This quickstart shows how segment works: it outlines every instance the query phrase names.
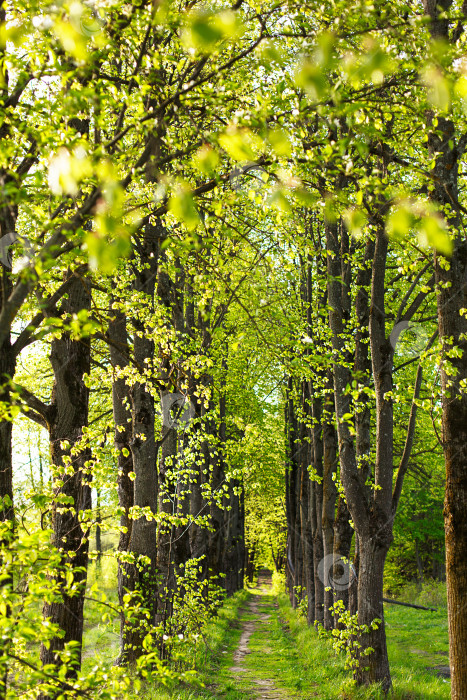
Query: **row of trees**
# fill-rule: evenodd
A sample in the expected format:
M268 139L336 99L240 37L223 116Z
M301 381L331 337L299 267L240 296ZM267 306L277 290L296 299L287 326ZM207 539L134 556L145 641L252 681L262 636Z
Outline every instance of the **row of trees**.
M417 412L420 407L442 406L442 427L433 422L433 429L444 452L447 480L445 507L447 580L451 647L452 698L465 695L463 638L465 618L459 596L464 584L463 561L455 562L465 540L461 503L464 496L465 454L462 429L465 373L464 363L465 244L459 199L459 166L465 137L456 126L456 109L449 96L456 69L454 56L463 36L462 17L453 29L449 16L450 5L426 4L426 37L435 41L431 56L415 39L413 54L424 66L428 95L420 90L418 75L392 71L373 89L369 103L359 102L357 127L341 109L346 96L337 88L326 106L335 116L324 170L313 184L325 200L355 202L339 217L332 206L325 208L319 240L310 228L311 259L302 263L302 297L314 351L319 347L322 356L298 382L291 381L286 421L289 444L286 482L288 487L289 587L308 592L308 617L333 627L329 606L339 597L357 614L360 627L360 662L355 675L361 683L380 682L387 692L391 685L384 628L383 599L383 568L393 537L393 525L416 438ZM355 564L348 573L348 590L342 591L341 563L348 560L353 528L355 532ZM327 36L320 58L329 68L343 44ZM430 241L436 249L433 261L403 233L419 228L419 242ZM414 325L417 353L397 345L402 333ZM391 31L387 43L397 60L405 53L399 44L404 33ZM441 360L435 369L429 358L439 334ZM313 94L318 94L318 78L310 70ZM408 108L407 98L416 102L425 109ZM389 55L377 58L382 73ZM357 139L364 133L365 146L357 149ZM338 502L335 479L342 488ZM438 366L442 386L436 388ZM373 45L372 62L380 48ZM323 560L331 573L320 570ZM357 237L349 243L348 229ZM459 95L462 76L455 85ZM313 131L314 147L320 140Z
M362 635L362 653L373 650L358 671L358 681L391 687L384 632L382 604L383 573L406 472L426 444L420 435L438 431L447 467L447 571L454 699L466 696L466 615L461 615L465 577L465 263L462 200L464 15L453 3L390 6L362 1L351 15L344 4L245 3L179 6L145 2L87 5L1 4L1 162L0 431L1 561L5 603L1 613L7 640L0 659L3 697L15 697L15 682L28 688L37 683L42 699L61 691L89 693L105 676L80 674L89 535L104 510L118 530L118 584L121 637L120 664L152 664L169 653L166 637L176 628L180 602L220 584L228 594L242 586L245 534L251 550L261 548L274 527L270 548L279 564L284 535L278 466L284 444L287 455L286 507L288 584L307 591L309 617L331 627L331 597L319 564L348 556L354 529L359 583L348 603L371 632ZM49 470L42 489L17 498L12 429L21 412L47 431L50 444ZM413 358L402 331L416 321L419 349ZM40 661L25 645L43 639ZM92 504L93 486L102 494L100 513ZM44 622L34 622L39 601L44 601ZM276 408L284 408L286 436ZM13 270L8 247L16 241ZM185 572L196 565L195 583Z
M290 380L286 418L288 441L287 491L289 588L307 594L309 623L316 621L329 630L340 624L330 607L339 600L353 613L358 612L358 624L372 630L361 638L361 657L357 674L363 683L382 682L389 690L390 678L384 628L383 599L383 575L385 559L392 541L394 520L412 453L440 454L437 442L426 447L415 432L418 407L431 402L435 372L432 348L437 334L433 322L434 300L429 266L418 250L410 260L398 245L386 253L382 266L378 264L378 234L352 245L344 223L315 225L315 241L320 246L316 258L304 264L302 293L313 350L304 347L303 360L313 353L313 371L298 382ZM355 535L353 566L348 565L354 529ZM418 337L406 333L411 321ZM373 620L382 620L375 630L370 628ZM387 354L380 359L381 348ZM374 651L366 657L368 648Z
M92 501L92 487L110 491L103 504L118 527L118 609L121 620L119 664L152 663L155 648L160 659L167 657L173 635L188 627L179 608L196 594L209 606L219 588L230 594L243 586L244 536L243 490L230 445L242 427L227 424L231 289L240 286L242 273L227 264L240 240L214 211L216 200L206 201L206 211L197 212L185 178L199 179L212 171L211 149L205 144L214 128L212 109L223 124L231 111L231 69L254 50L261 32L260 19L250 16L246 50L233 45L238 21L232 10L220 15L215 39L222 44L210 57L198 51L209 18L195 13L187 22L174 6L157 8L145 2L134 6L117 5L95 14L85 6L2 5L4 72L2 86L3 139L1 228L3 245L1 316L1 457L3 617L8 644L2 646L1 697L17 697L19 691L37 686L38 698L51 698L62 692L89 694L101 683L103 668L89 675L80 675L90 535L99 515ZM26 493L26 507L15 503L12 427L20 412L49 432L50 460L42 490ZM221 186L225 177L201 180L196 193L205 197ZM12 271L8 247L20 239L25 257ZM24 648L25 640L42 640L40 652ZM222 261L225 269L216 281L209 272ZM186 234L203 221L204 237ZM212 83L227 92L216 97ZM43 600L43 622L36 614ZM15 263L22 255L15 247Z

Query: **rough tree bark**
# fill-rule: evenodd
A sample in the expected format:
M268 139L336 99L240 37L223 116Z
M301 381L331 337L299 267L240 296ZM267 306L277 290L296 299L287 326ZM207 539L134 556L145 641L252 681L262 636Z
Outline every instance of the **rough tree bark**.
M127 331L126 317L124 312L115 307L117 301L111 298L110 305L109 324L108 333L110 349L110 356L114 374L112 385L112 395L113 415L115 427L114 444L117 450L117 475L118 497L119 506L122 510L120 518L120 530L118 552L128 552L131 537L132 523L129 512L134 503L134 493L133 482L129 476L133 471L133 460L131 450L131 436L132 432L131 417L130 391L125 379L120 373L128 364ZM124 585L124 566L119 558L117 579L119 603L121 607L120 618L120 647L123 648L123 637L125 621L123 610L125 590Z
M291 377L287 379L285 418L286 434L286 459L285 472L286 494L286 511L288 535L287 540L287 585L292 606L297 607L296 585L297 567L296 557L297 549L297 540L299 540L299 531L297 531L297 518L298 510L297 495L297 478L298 466L296 456L296 437L297 429L293 398L293 382Z
M366 482L367 447L362 447L363 469L359 464L348 424L344 416L351 414L350 396L346 390L351 381L350 369L344 361L344 309L339 274L341 270L339 236L341 227L335 223L327 223L329 317L336 360L334 364L334 382L341 476L349 509L358 537L359 561L358 596L358 620L360 625L369 625L370 631L360 637L362 656L356 679L361 685L380 681L384 690L388 691L391 685L383 616L383 575L385 558L392 540L392 525L405 472L403 468L399 470L393 495L393 409L391 396L394 349L386 332L385 299L385 278L388 241L381 224L377 229L373 258L369 326L372 366L376 398L376 451L373 488L370 494ZM396 321L411 319L427 296L424 290L408 305L408 297L403 299ZM413 443L415 420L409 424L407 435L407 460ZM377 618L382 621L375 629L371 629L371 622ZM368 437L360 436L363 445Z
M170 357L165 355L165 349L160 347L160 372L163 382L160 394L163 421L160 442L160 455L158 467L159 481L159 511L160 517L157 535L157 573L158 571L156 624L165 628L172 615L176 584L175 571L175 528L173 520L177 513L178 481L177 476L180 469L178 462L178 420L181 409L177 390L175 370ZM181 331L183 326L183 310L179 308L176 288L167 271L161 266L158 273L157 296L166 313L167 318L171 320L176 331ZM161 645L162 657L165 653L163 643ZM165 255L161 254L161 261L165 263Z
M141 606L124 617L120 663L133 663L143 652L142 643L148 629L154 624L156 595L156 555L157 533L156 521L158 488L156 462L156 446L154 432L155 413L153 396L147 383L142 376L130 389L132 432L130 443L134 475L134 507L145 509L147 514L133 519L128 547L133 559L122 566L122 586L139 599ZM139 245L139 262L135 261L134 288L139 294L139 307L134 320L134 360L141 374L150 376L154 354L154 342L147 334L145 317L154 313L154 292L160 240L162 234L160 224L147 224Z
M175 494L173 492L173 481L172 474L176 467L175 462L177 455L177 430L169 406L173 392L168 388L164 388L161 392L161 403L163 407L163 420L158 470L159 478L159 513L160 517L157 534L157 569L158 575L156 624L165 627L167 620L172 616L173 598L175 587L175 575L173 561L172 543L174 530L172 519L176 512ZM166 365L162 370L167 377L170 370Z
M88 338L74 339L65 331L61 337L52 341L50 357L54 375L51 404L42 410L49 432L54 495L52 514L53 544L61 554L61 563L53 577L52 583L57 589L60 598L44 604L43 612L44 618L59 626L64 632L63 637L54 637L47 645L41 644L40 655L42 664L60 664L60 653L69 642L77 643L75 656L72 664L68 664L66 678L73 678L80 668L83 627L84 598L87 572L88 550L87 532L80 522L80 511L84 512L91 508L90 473L88 464L90 457L89 447L83 442L83 429L87 426L89 393L84 381L84 375L90 372L90 342ZM81 310L90 308L91 296L89 284L85 278L73 274L68 294L58 311L67 319ZM74 578L73 592L68 589L65 573L72 571ZM40 698L53 697L46 693Z
M311 479L310 516L313 547L314 586L315 608L314 618L316 624L324 625L324 578L322 574L320 565L324 557L322 528L323 488L322 480L323 474L323 436L322 413L322 397L314 397L312 404L313 426L313 469L314 473Z
M302 384L302 422L300 439L301 447L301 481L300 504L301 528L303 555L303 585L306 590L307 602L307 622L310 626L315 620L315 591L313 545L311 517L312 512L311 500L314 496L312 483L310 479L310 468L313 464L313 421L312 396L313 384L311 380L303 379ZM302 276L301 289L302 307L307 323L307 331L309 338L313 337L313 279L312 275L313 259L309 254L306 261L302 261ZM304 352L308 356L312 353L311 348L307 345ZM312 234L312 222L309 222L310 232Z
M381 682L384 689L389 690L391 683L386 645L383 611L383 574L385 558L392 538L391 502L392 490L392 404L384 399L384 394L392 383L391 346L384 333L384 293L387 240L381 231L374 258L372 300L375 306L372 324L372 349L378 354L373 363L377 397L377 457L375 471L375 482L378 487L370 508L368 507L366 489L362 473L358 466L351 434L347 423L343 416L350 413L350 398L345 389L351 378L349 369L345 366L340 355L343 350L344 310L340 278L341 268L339 235L340 225L327 222L326 233L328 256L328 291L330 324L333 334L333 348L339 355L334 365L334 384L342 480L349 509L359 537L360 551L360 571L358 585L358 620L360 625L369 625L370 633L361 635L362 655L356 679L361 683ZM376 629L370 629L375 617L383 621ZM374 650L368 657L364 654L371 646Z
M369 302L372 268L375 246L374 239L371 235L366 242L362 265L357 272L356 283L357 287L355 302L355 309L357 321L357 327L355 341L354 376L359 386L360 391L355 406L355 421L356 437L355 444L357 465L361 476L362 483L365 484L371 472L370 456L371 440L370 434L371 424L371 411L367 391L370 382L371 372L371 361L369 349L369 322L370 306ZM358 579L360 556L360 551L357 532L355 533L355 541L353 566L349 572L348 606L351 613L356 614L358 607ZM351 300L349 287L342 287L344 316L349 317ZM370 488L366 487L366 503L370 498Z
M1 417L0 422L0 547L7 550L14 534L15 525L14 520L13 492L12 435L13 422L6 417ZM10 383L13 379L15 371L16 359L15 353L11 345L11 337L9 332L0 348L0 405L9 406L11 402L10 395ZM3 206L0 210L0 238L15 231L16 211L13 207ZM10 275L5 264L1 263L0 268L1 279L0 298L0 312L11 293L12 287ZM0 664L0 700L5 699L7 692L7 662L3 663L3 655ZM1 585L10 586L10 579L6 578ZM4 20L4 11L3 8L0 12L0 20ZM1 179L3 186L5 183L5 177L2 173Z
M332 375L327 382L323 416L323 486L322 519L324 575L324 629L331 630L334 626L334 618L331 609L334 602L333 596L334 576L334 534L335 512L337 493L337 487L334 479L337 467L337 437L334 419L334 399L332 387Z
M309 381L303 380L302 386L303 415L308 418L308 425L306 419L303 426L302 445L302 458L300 504L300 511L303 554L303 576L307 599L307 624L312 624L315 618L314 570L313 563L313 547L310 514L311 483L309 473L309 466L312 462L312 431L310 427L311 421L311 394Z
M341 582L340 585L334 585L334 603L342 601L345 609L350 609L349 602L350 591L353 584L350 581L350 574L348 565L350 554L351 544L353 533L353 529L350 523L350 514L344 497L340 495L338 501L334 524L333 559L334 559L333 576L334 582ZM352 612L356 612L357 608L356 595L355 597L355 608ZM334 626L338 627L337 620Z
M428 113L429 138L428 143L430 154L436 159L432 180L433 186L432 199L442 206L454 238L452 255L449 260L439 253L435 253L435 271L437 295L439 333L442 345L441 381L442 387L442 435L446 472L446 487L444 509L446 544L446 571L450 649L451 693L452 700L462 700L467 697L467 616L466 612L467 590L467 395L465 384L467 377L467 318L465 311L467 304L467 243L460 213L458 180L460 159L465 151L467 135L457 133L453 120L439 115L436 131L433 126L433 114ZM451 0L439 4L429 0L424 0L425 13L431 17L430 30L432 38L449 42L458 39L462 32L463 26L451 36L449 20L440 13L448 10L454 5Z

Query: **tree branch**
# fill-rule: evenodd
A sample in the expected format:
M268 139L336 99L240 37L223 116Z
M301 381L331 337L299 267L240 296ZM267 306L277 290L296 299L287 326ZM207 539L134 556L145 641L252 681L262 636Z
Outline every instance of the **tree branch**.
M56 290L52 296L47 299L43 300L44 305L41 311L36 314L30 323L20 334L12 347L15 356L18 356L21 351L35 340L32 334L39 326L46 317L55 310L57 302L61 299L68 289L73 278L71 274L60 287ZM81 265L76 269L75 274L79 274L87 269L87 265Z
M416 423L417 403L420 393L423 375L422 363L420 363L417 369L414 391L408 425L404 450L400 461L392 498L392 511L395 515L402 491L403 481L408 468L414 441ZM431 337L424 351L428 351L435 341L438 335L438 330L436 330Z
M50 405L46 404L42 401L26 388L16 383L13 383L14 390L20 394L20 397L26 406L21 406L21 410L27 417L32 419L43 427L47 429L51 422L53 409ZM26 409L27 406L31 410Z

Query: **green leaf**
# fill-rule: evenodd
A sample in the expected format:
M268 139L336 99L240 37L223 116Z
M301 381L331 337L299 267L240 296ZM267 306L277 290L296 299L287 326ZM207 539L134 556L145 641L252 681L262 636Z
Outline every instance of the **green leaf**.
M386 231L388 236L396 239L397 240L401 240L406 237L407 237L411 228L415 222L415 217L411 209L408 205L403 203L392 210L386 222Z
M212 176L215 172L219 162L219 156L217 152L207 144L205 144L193 155L192 161L195 168L205 175Z
M54 23L54 32L62 44L64 50L78 60L82 62L86 61L88 54L86 46L87 42L85 36L75 28L72 23L59 19Z
M187 25L182 34L182 42L186 49L196 52L209 53L215 51L219 43L226 39L235 39L242 35L244 28L238 14L231 10L227 10L217 13L212 13L208 11L200 11L192 13L189 17Z
M284 65L286 61L286 58L283 52L276 46L272 40L268 41L262 42L258 48L258 51L260 58L261 63L265 66L268 66L273 63L276 63L280 66Z
M453 248L453 243L449 236L446 221L437 213L433 214L422 218L418 233L419 240L422 245L427 245L432 247L445 256L451 256Z
M297 86L303 88L314 101L319 101L325 98L328 88L326 77L321 67L317 64L309 60L307 60L300 65L295 75L295 82Z
M427 88L427 97L431 104L439 110L443 112L448 112L451 107L451 86L438 67L433 65L429 65L424 68L421 74L422 79Z
M368 219L366 212L358 208L353 207L348 209L343 213L343 217L347 227L351 234L356 238L360 238L362 234Z
M190 231L194 230L199 224L201 220L190 189L186 184L179 183L169 201L169 211L177 220L185 224L186 228Z
M219 142L223 149L231 156L233 160L239 161L248 160L256 160L264 145L260 137L252 132L247 128L242 128L230 127L227 131L220 135Z
M286 212L290 212L291 208L289 203L282 189L277 187L271 194L268 198L267 203L272 206L281 211Z
M276 128L269 130L267 136L268 140L272 147L275 153L279 156L283 156L287 157L291 156L292 152L292 145L288 133L283 129L277 126Z
M124 235L118 235L115 239L110 241L106 234L110 229L114 228L118 225L112 217L98 217L96 221L98 225L98 230L89 233L86 237L85 244L89 257L89 262L91 269L95 270L99 269L103 274L111 274L115 269L121 259L127 257L131 251L131 244L128 236Z

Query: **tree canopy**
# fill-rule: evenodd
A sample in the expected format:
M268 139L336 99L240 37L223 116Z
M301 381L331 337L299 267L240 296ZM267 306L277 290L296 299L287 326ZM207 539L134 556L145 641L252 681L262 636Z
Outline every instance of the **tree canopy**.
M308 622L339 632L352 616L352 668L357 683L392 689L384 623L383 590L396 594L404 581L447 577L452 698L467 698L467 392L467 320L464 164L467 84L465 5L451 0L401 3L279 0L193 3L108 1L43 3L0 2L0 505L0 628L0 698L132 697L135 668L143 677L191 679L189 665L176 664L182 645L196 645L200 630L223 596L235 593L263 562L284 571L292 605L305 608ZM83 624L92 605L120 625L118 655L83 671ZM109 601L98 577L106 560L116 596Z

